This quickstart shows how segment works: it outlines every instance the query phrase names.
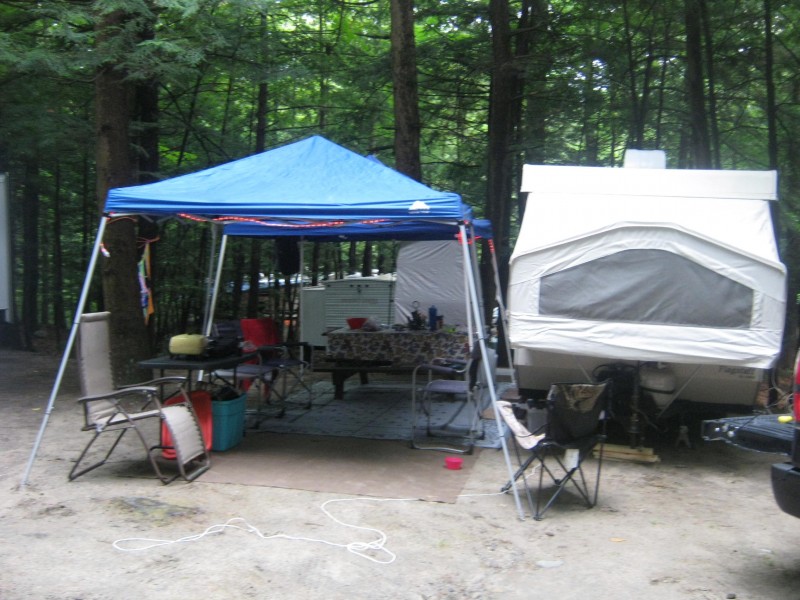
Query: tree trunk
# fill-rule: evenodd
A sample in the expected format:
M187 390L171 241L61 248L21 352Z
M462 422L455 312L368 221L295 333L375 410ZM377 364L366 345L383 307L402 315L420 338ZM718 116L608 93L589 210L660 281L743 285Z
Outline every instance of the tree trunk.
M261 264L261 255L262 245L261 240L254 238L251 242L249 277L250 284L247 297L246 315L251 318L259 317L259 303ZM257 91L256 120L255 153L262 153L266 148L267 116L269 89L266 81L261 81L258 85ZM262 35L262 62L266 62L267 58L266 39L266 27L267 23L265 14L260 14L260 24Z
M708 118L710 129L710 152L713 169L721 169L721 153L717 109L717 99L714 63L714 43L710 17L706 0L698 0L703 23L703 35L705 42L705 65L708 84Z
M545 143L547 138L547 77L553 61L551 49L548 44L548 32L549 28L548 5L544 0L531 0L523 15L527 14L526 22L520 22L521 31L517 33L520 43L517 50L520 56L529 56L522 92L526 98L523 127L524 131L524 162L532 164L543 164L546 159ZM521 220L524 213L524 198L520 197L517 204L517 220Z
M22 291L22 345L25 350L34 350L33 335L38 327L37 312L37 305L40 276L39 249L39 218L40 208L39 185L39 164L34 155L25 159L22 224L25 243L22 249L23 272Z
M160 115L158 85L157 81L150 81L137 86L135 92L135 117L138 122L136 146L139 150L138 158L138 182L143 184L156 181L160 168L160 153L159 149L160 133L158 124ZM138 236L140 244L137 250L137 261L142 259L146 246L150 244L150 272L145 282L150 295L155 297L159 280L158 271L158 251L159 245L149 242L159 239L159 225L153 220L143 215L137 218ZM155 329L155 320L150 318L149 314L144 313L150 354L154 353ZM152 39L154 35L150 29L147 34L148 39ZM158 309L153 298L154 311Z
M312 253L310 271L311 269L311 279L310 284L313 288L319 285L320 256L320 243L312 243Z
M623 4L623 14L625 38L625 44L628 62L628 97L630 105L631 115L628 147L639 149L643 148L644 136L644 116L638 93L636 76L637 76L635 56L639 53L633 49L633 35L630 18L629 4L627 0Z
M507 280L506 266L510 255L510 210L512 199L512 155L511 150L515 128L515 120L519 118L520 110L517 102L519 83L514 67L511 46L510 13L507 0L490 0L490 20L492 27L492 67L488 127L488 152L487 201L486 212L492 224L494 241L498 254L498 263L504 267L501 273L501 287ZM492 272L491 256L489 252L482 252L481 275L484 293L485 318L489 323L497 291ZM506 367L505 334L499 334L498 364Z
M243 247L246 238L235 240L229 240L232 258L232 273L231 277L232 285L232 290L230 296L231 307L227 317L231 319L238 319L241 313L242 295L242 290L244 279L245 258Z
M420 153L420 137L421 127L419 115L416 52L414 30L413 0L391 0L391 49L394 98L395 134L395 169L418 181L422 180Z
M62 231L61 225L62 221L61 168L60 161L56 166L53 214L53 249L52 253L53 273L53 323L57 342L60 346L62 334L67 328L66 313L63 294L64 285Z
M785 329L782 346L782 356L778 365L791 369L798 342L798 304L796 299L800 282L800 275L798 271L800 263L800 236L794 227L783 227L779 203L771 201L770 206L775 236L777 240L784 240L782 258L788 269L787 286L788 290L786 306ZM772 0L763 0L764 28L764 70L766 95L767 141L768 169L777 170L779 165L777 126L778 122L774 76L774 53ZM785 189L797 189L791 182L795 177L790 167L781 174L786 176ZM788 156L795 157L796 153L791 150L791 145L796 145L794 141L787 143Z
M365 242L364 247L362 258L362 276L367 277L372 275L372 244L369 242Z
M771 0L764 0L763 6L764 18L765 41L764 72L765 78L767 129L768 133L767 146L767 151L769 162L769 169L778 169L777 110L774 78L773 27L772 9Z
M110 321L112 356L116 380L119 384L141 378L136 362L150 354L142 312L137 268L136 223L127 217L108 223L103 244L109 255L102 263L104 302L112 317ZM97 201L102 211L109 188L136 183L130 149L129 124L132 101L132 87L125 79L125 74L110 61L99 67L95 81L95 109L97 136L96 168L97 172ZM97 27L98 54L102 53L114 31L126 26L126 15L121 11L99 16Z
M348 244L348 255L347 270L348 274L356 274L357 270L357 242L351 240Z
M689 120L691 136L691 150L694 168L707 169L711 168L710 143L705 102L705 92L703 78L701 28L701 10L699 4L700 0L685 0L686 53L687 57L686 72L686 86L688 98Z
M514 108L515 75L512 60L509 4L506 0L490 0L490 16L492 27L492 71L488 125L488 164L487 201L486 212L492 224L495 242L498 248L506 248L510 247L509 232L510 219L508 208L511 194L511 159L510 150L514 128L511 118Z
M259 294L261 266L260 255L261 257L261 240L253 237L250 241L249 280L249 288L247 296L247 301L246 314L248 318L257 318L259 315Z

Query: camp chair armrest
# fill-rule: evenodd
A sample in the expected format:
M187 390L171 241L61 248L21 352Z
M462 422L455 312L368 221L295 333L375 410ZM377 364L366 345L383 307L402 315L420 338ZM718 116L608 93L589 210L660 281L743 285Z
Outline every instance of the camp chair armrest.
M282 344L272 344L268 345L261 345L256 348L256 351L258 356L258 360L262 362L268 360L281 356L286 353L286 347Z
M261 361L269 361L280 360L287 357L293 357L291 349L302 348L302 358L297 360L302 360L305 366L309 366L309 362L305 360L306 355L310 356L310 345L306 342L285 342L280 344L268 345L262 345L257 348Z
M79 403L85 403L102 400L111 401L126 396L141 395L143 394L155 397L158 391L156 387L148 386L133 386L129 387L121 388L108 393L81 397L78 400Z
M144 382L120 386L117 390L116 395L120 396L122 392L132 390L136 393L141 394L146 394L148 399L141 409L148 406L157 396L156 393L149 392L149 390L161 391L160 396L162 400L171 397L179 395L183 396L184 400L188 402L189 398L184 385L187 381L187 377L183 376L165 376ZM168 394L164 392L163 385L172 384L176 386L174 389L170 389Z
M168 383L182 384L186 382L187 377L183 376L165 376L145 381L121 386L117 389L125 389L133 387L152 387Z
M285 342L281 344L280 345L284 347L310 347L310 343L305 341L297 341L293 342Z
M451 368L460 372L464 372L470 361L463 359L453 358L449 358L437 357L432 360L431 364L439 366Z
M429 373L446 376L462 376L466 371L468 362L460 359L435 358L429 363L425 363L417 366L417 369L425 371Z
M257 352L261 353L265 352L269 352L280 351L284 350L285 346L284 344L275 344L273 345L262 345L257 347Z

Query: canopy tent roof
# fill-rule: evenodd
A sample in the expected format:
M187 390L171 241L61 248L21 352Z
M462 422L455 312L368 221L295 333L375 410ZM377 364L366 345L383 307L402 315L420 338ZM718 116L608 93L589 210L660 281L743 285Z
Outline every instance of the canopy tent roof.
M248 157L197 172L150 184L111 189L108 194L105 209L109 213L130 213L154 215L193 215L207 217L268 217L274 221L304 223L310 221L351 221L388 219L413 220L470 220L472 211L456 193L436 191L370 158L359 155L319 136L312 137Z
M457 224L453 222L445 222L406 220L399 221L386 219L374 220L366 222L347 222L343 221L299 224L278 223L264 220L252 221L239 221L225 225L224 234L229 236L272 237L294 236L311 238L315 241L337 242L355 240L412 240L423 241L455 239L459 232ZM472 222L475 237L492 239L491 222L477 219Z

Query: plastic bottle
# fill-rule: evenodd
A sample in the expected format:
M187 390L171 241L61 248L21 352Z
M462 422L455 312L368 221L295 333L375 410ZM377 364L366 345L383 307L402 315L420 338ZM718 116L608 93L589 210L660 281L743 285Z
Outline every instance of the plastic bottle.
M428 323L430 331L436 331L437 325L437 310L434 304L429 309L428 319Z

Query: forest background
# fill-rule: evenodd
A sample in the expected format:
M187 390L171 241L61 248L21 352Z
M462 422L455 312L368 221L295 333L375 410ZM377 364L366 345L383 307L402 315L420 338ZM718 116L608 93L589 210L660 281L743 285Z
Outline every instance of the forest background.
M785 362L796 344L800 201L800 4L775 0L639 0L581 2L574 0L103 0L0 0L0 172L9 173L15 303L14 324L3 337L24 348L34 350L43 331L62 341L73 316L107 190L192 172L317 134L364 155L369 154L436 189L457 192L479 215L492 220L501 271L506 268L526 199L518 193L522 163L620 167L626 149L664 149L670 168L778 170L781 200L773 207L781 255L790 272ZM211 240L210 227L173 220L159 222L143 218L115 220L106 230L104 258L86 310L111 309L120 369L162 348L166 336L196 328L202 312ZM218 314L227 318L268 314L287 319L296 288L285 284L279 253L271 241L233 239L223 280L227 285ZM308 244L309 282L357 272L392 271L395 249L392 243ZM156 311L144 322L137 266L146 249L153 265L148 282ZM485 281L486 295L493 298L493 281Z

